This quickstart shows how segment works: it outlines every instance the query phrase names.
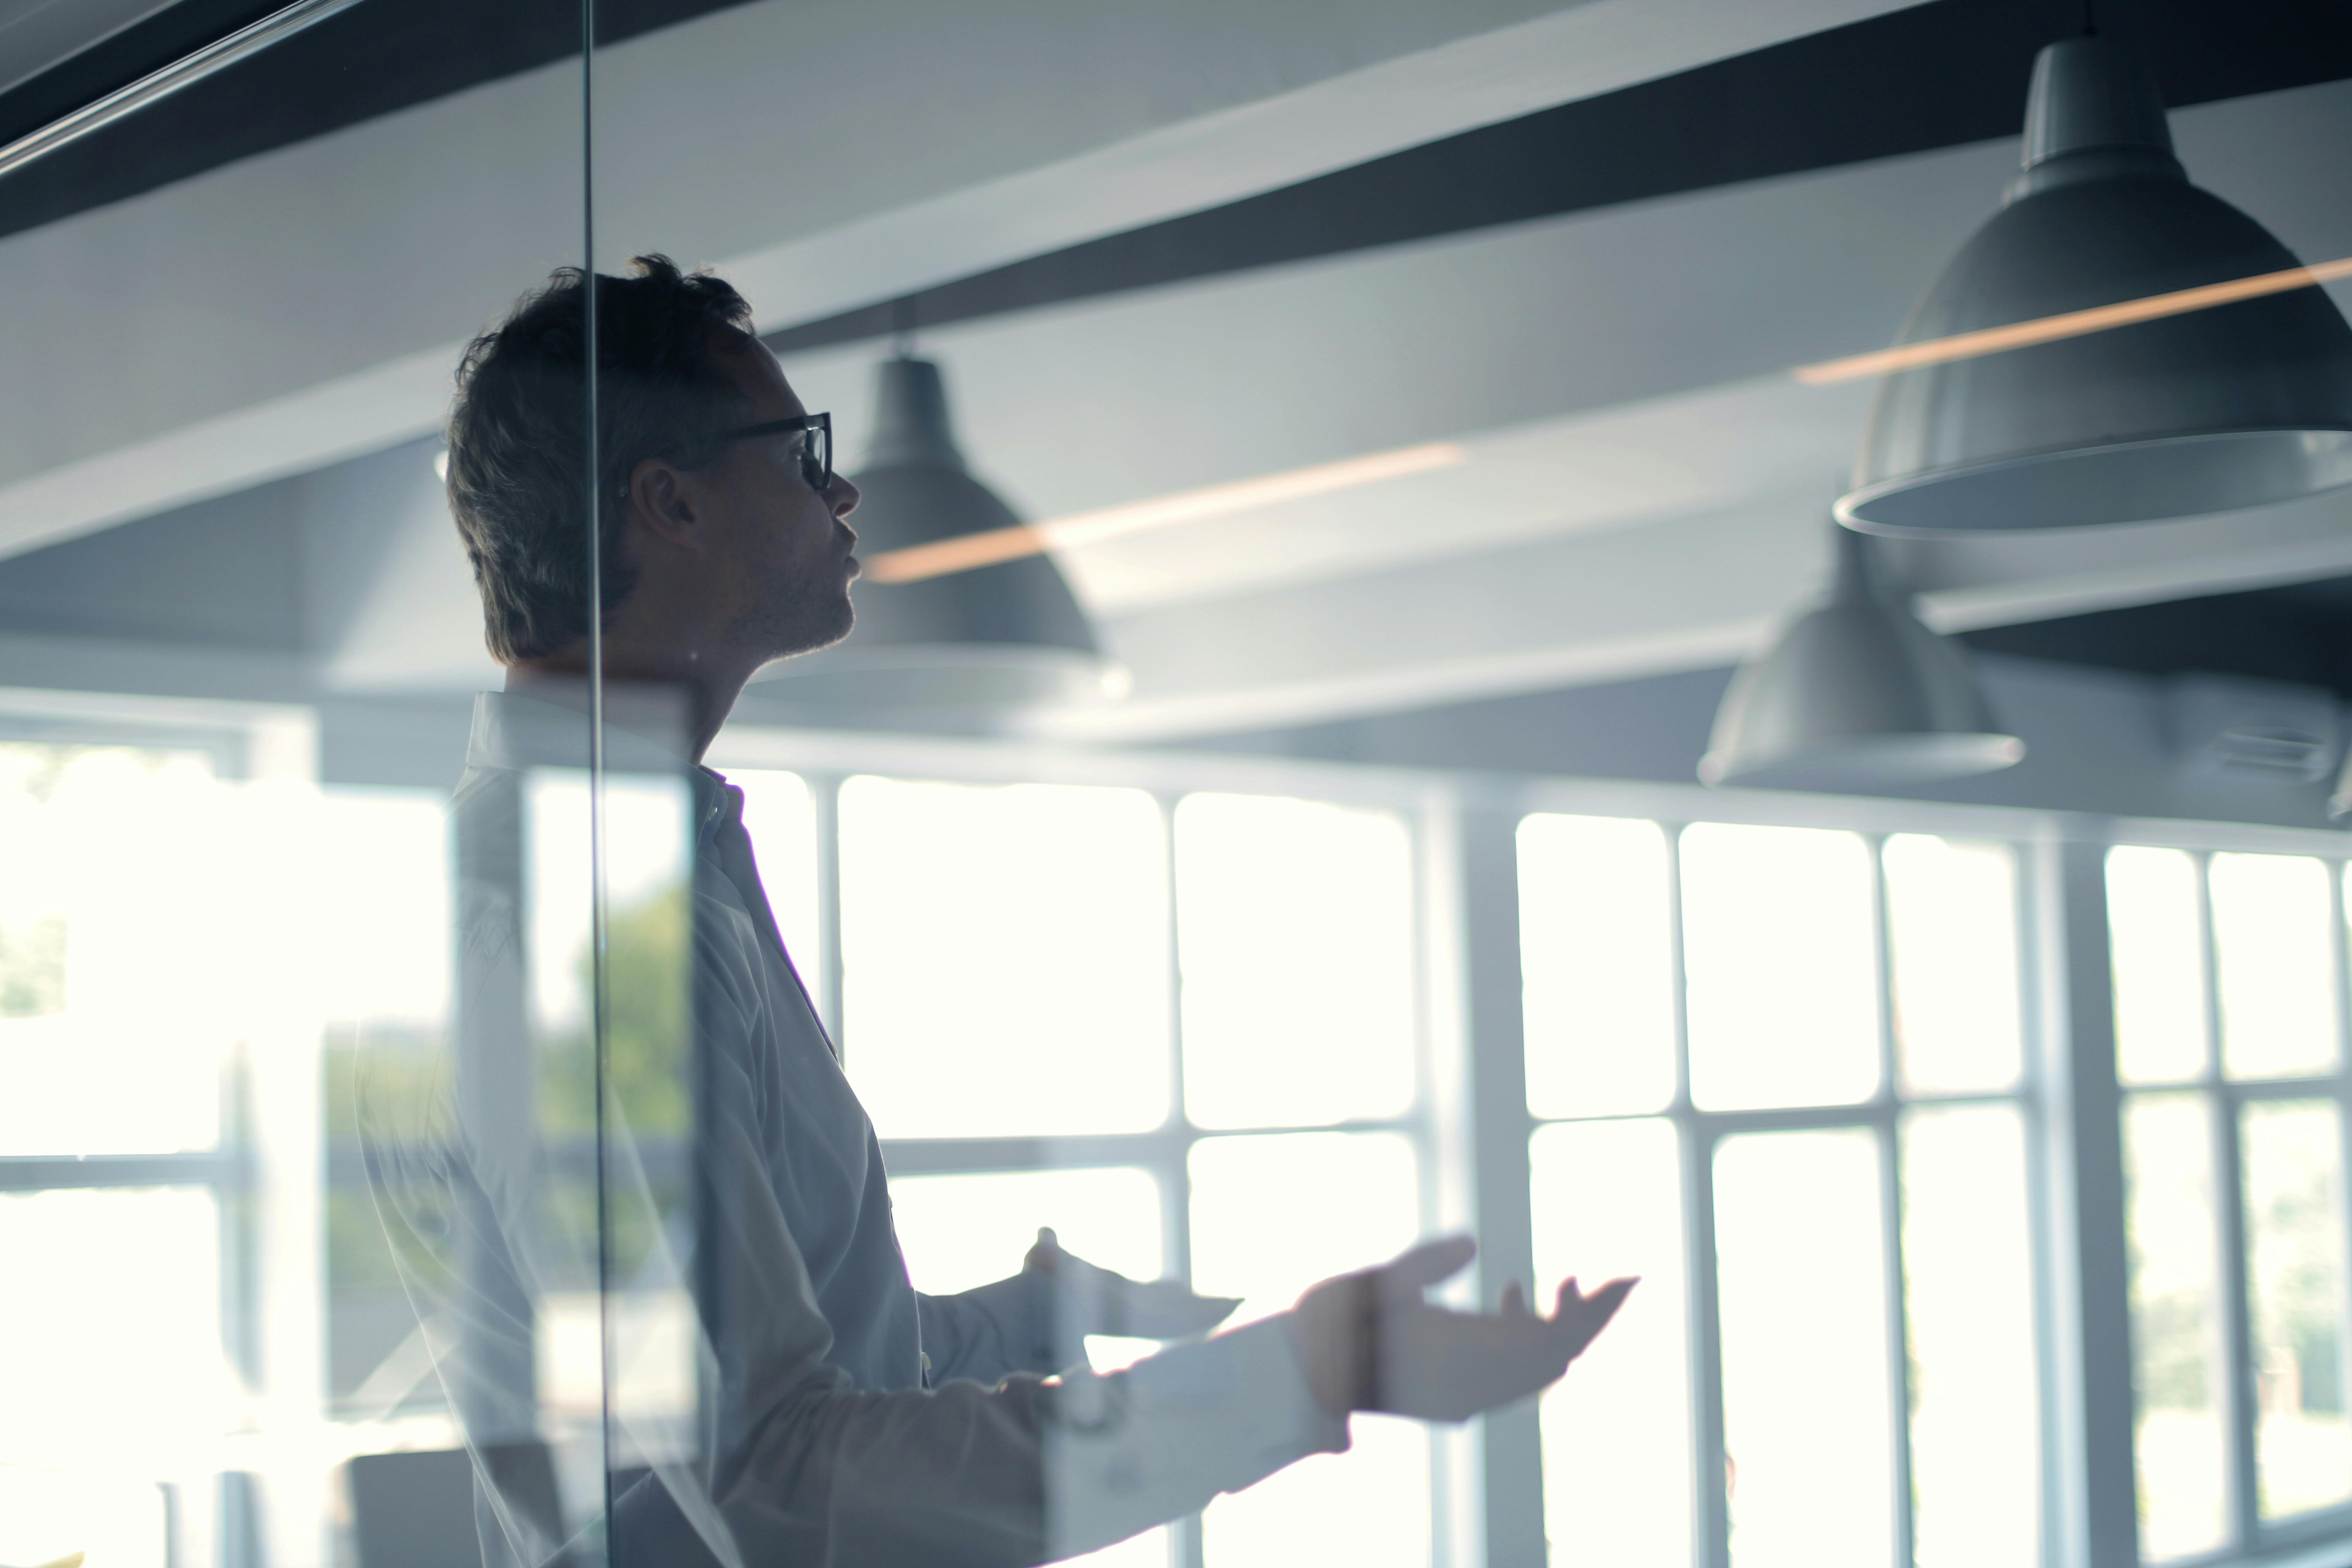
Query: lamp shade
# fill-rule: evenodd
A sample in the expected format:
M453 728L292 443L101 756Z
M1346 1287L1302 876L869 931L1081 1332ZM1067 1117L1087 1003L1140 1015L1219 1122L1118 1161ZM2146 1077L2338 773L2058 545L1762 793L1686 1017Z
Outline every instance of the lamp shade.
M2024 742L2000 730L1960 649L1928 629L1878 583L1867 537L1836 527L1837 569L1829 600L1791 623L1767 650L1739 668L1723 701L1698 775L1705 784L1852 790L1908 784L1994 771L2021 760Z
M1097 703L1123 694L1124 670L1102 656L1088 620L1051 557L1041 553L912 581L856 583L852 591L856 625L844 645L770 667L764 697L796 708L971 712ZM862 498L850 521L859 535L859 554L868 560L899 549L1017 526L1020 521L1000 499L971 476L954 440L940 370L930 361L901 356L881 363L874 432L863 467L853 478Z
M2352 330L2323 289L2315 285L1892 374L1880 385L1850 490L1836 505L1840 519L1870 531L1900 535L2118 523L2261 506L2352 482ZM2021 173L1997 212L1958 253L1914 310L1898 341L1909 344L2296 268L2299 260L2246 214L2189 184L2174 153L2152 75L2136 51L2106 38L2083 37L2045 47L2032 74Z

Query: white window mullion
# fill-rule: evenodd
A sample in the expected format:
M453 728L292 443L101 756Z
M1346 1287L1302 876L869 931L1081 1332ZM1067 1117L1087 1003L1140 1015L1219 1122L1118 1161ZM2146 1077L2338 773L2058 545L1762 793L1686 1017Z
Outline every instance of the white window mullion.
M1160 792L1155 796L1160 810L1167 900L1165 942L1168 1017L1169 1129L1173 1133L1171 1152L1160 1167L1167 1275L1190 1284L1192 1279L1191 1149L1197 1137L1185 1110L1184 1078L1183 981L1177 905L1182 894L1179 885L1176 816L1181 792ZM1195 1512L1171 1521L1168 1527L1171 1568L1206 1568L1202 1514Z
M2214 1369L2224 1420L2225 1491L2231 1546L2242 1551L2255 1543L2260 1528L2259 1471L2255 1440L2259 1392L2252 1346L2238 1100L2224 1086L2219 964L2211 889L2211 854L2195 856L2199 956L2204 1000L2205 1056L2214 1177L2213 1213L2219 1276L2215 1282L2219 1366Z
M1481 1295L1490 1303L1504 1281L1516 1279L1535 1293L1528 1141L1532 1129L1527 1100L1517 868L1517 812L1467 808L1460 818L1459 861L1469 1116L1475 1133L1470 1152ZM1479 1517L1486 1563L1493 1564L1543 1563L1548 1555L1538 1402L1528 1400L1483 1416L1481 1422L1484 1492Z
M2059 1478L2056 1568L2137 1568L2139 1559L2126 1215L2104 843L2047 840L2035 847L2039 1070L2047 1096L2042 1123L2047 1176L2044 1268L2053 1302L2051 1398L2058 1438L2048 1462Z
M1902 1190L1896 1095L1898 1082L1893 995L1893 963L1885 835L1870 837L1873 964L1881 1078L1880 1097L1888 1109L1878 1131L1883 1251L1885 1263L1886 1341L1889 1361L1888 1380L1895 1562L1901 1568L1911 1568L1916 1560L1910 1414L1910 1358L1902 1233Z
M1682 823L1664 823L1668 906L1669 972L1675 1085L1674 1106L1683 1164L1685 1311L1689 1345L1693 1492L1694 1563L1700 1568L1729 1568L1729 1516L1713 1175L1715 1134L1711 1126L1693 1114L1682 871Z

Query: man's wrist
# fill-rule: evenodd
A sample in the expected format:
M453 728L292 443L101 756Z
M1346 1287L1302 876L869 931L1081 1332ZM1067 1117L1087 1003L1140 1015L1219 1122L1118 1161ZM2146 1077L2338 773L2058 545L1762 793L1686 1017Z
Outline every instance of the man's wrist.
M1327 1280L1309 1290L1287 1317L1286 1327L1304 1379L1312 1396L1328 1414L1339 1417L1377 1405L1378 1358L1376 1283L1367 1275L1352 1275Z

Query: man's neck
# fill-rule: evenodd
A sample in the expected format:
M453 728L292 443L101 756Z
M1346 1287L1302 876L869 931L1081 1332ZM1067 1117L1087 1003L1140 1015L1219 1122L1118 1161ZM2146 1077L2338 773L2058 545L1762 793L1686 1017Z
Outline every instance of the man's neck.
M690 665L686 671L646 668L640 660L605 658L603 672L608 717L699 764L749 679L749 670L739 673ZM544 658L519 661L508 667L503 689L508 692L554 702L585 712L589 702L588 664L583 646Z

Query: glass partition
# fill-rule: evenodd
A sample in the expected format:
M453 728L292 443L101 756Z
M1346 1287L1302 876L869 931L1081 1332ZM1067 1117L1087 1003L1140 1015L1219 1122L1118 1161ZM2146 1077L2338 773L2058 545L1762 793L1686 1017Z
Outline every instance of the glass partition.
M2339 6L1664 4L940 0L0 0L0 1568L580 1568L796 1563L1963 1568L2253 1568L2352 1543L2352 1219L2344 1152L2352 976L2343 838L2352 518L2351 45Z
M487 17L457 51L410 9L365 1L295 5L223 39L224 8L134 7L83 35L87 13L8 32L0 157L0 1561L221 1568L550 1558L567 1541L593 1542L607 1462L588 942L594 872L583 795L591 759L585 703L553 724L562 778L509 793L504 843L470 830L451 793L484 765L474 699L501 679L446 493L448 418L467 344L583 249L581 25L543 11Z

